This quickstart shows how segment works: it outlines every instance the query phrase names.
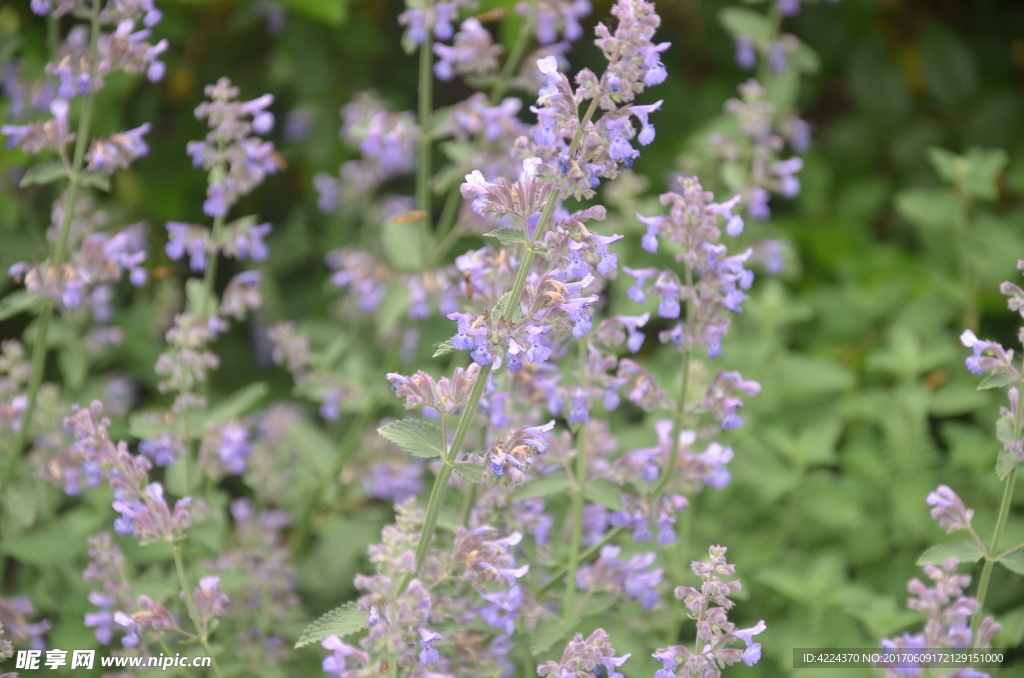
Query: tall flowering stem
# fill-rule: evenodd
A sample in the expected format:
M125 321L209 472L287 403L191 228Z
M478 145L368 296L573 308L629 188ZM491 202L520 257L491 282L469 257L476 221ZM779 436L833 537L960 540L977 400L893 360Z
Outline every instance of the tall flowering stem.
M431 151L430 122L433 105L433 73L432 69L433 59L433 42L431 33L427 31L424 39L420 46L418 111L419 115L420 131L418 142L418 159L416 171L416 196L418 209L425 212L424 219L430 224L431 197L430 179L431 173Z
M485 388L491 371L491 365L481 367L471 392L469 400L460 418L452 443L443 457L443 463L434 484L430 497L425 520L416 553L416 571L420 569L432 539L451 473L454 466L454 462L476 413L480 399Z
M1015 464L1006 478L999 512L995 529L984 564L978 587L976 598L978 602L978 612L973 616L972 625L973 639L978 637L978 629L982 621L985 601L993 567L997 558L992 557L999 553L999 546L1003 535L1014 490L1017 472L1017 465ZM1015 413L1013 441L1020 441L1024 420L1024 409L1018 400ZM1024 384L1024 380L1018 380L1018 389ZM1022 360L1022 370L1024 370L1024 360Z
M584 514L584 501L583 488L587 478L586 427L584 422L580 426L576 443L577 451L575 477L572 501L572 512L573 522L564 605L564 610L567 618L572 618L577 586L577 572L579 566ZM579 339L579 351L580 387L586 390L587 364L587 343L585 339Z
M430 496L426 517L416 555L417 571L421 565L431 541L454 463L476 412L493 365L488 364L481 367L468 402L461 416L451 445L444 456L444 462L439 472ZM558 191L552 191L542 212L537 227L525 242L525 252L509 297L509 302L503 310L503 318L511 318L514 309L518 307L535 255L533 243L543 235L559 197ZM596 111L600 96L595 96L592 101L572 140L568 155L572 158L578 148L585 128Z
M184 570L181 542L174 543L174 557L177 574L187 608L196 630L197 637L207 656L211 658L211 665L217 678L223 678L217 661L208 642L208 627L201 620L194 601L191 588Z
M654 490L654 505L659 501L666 488L667 484L678 464L682 426L685 410L686 397L689 386L690 361L692 349L688 347L682 353L681 367L682 373L680 390L673 418L673 438L668 462L667 471L660 479ZM684 332L690 334L694 324L694 305L691 301L687 306L686 328ZM693 289L693 272L689 263L685 263L684 273L687 287Z
M37 324L36 336L33 347L31 373L28 389L26 406L15 441L9 452L0 482L1 490L12 474L15 460L26 444L41 385L46 358L46 340L55 302L53 298L44 296ZM64 262L66 248L78 192L80 174L83 168L95 90L91 86L84 98L80 115L72 164L70 169L66 200L59 235L54 251L52 266L58 271ZM90 34L89 57L90 81L95 81L98 61L98 44L100 29L100 0L93 0L90 15Z

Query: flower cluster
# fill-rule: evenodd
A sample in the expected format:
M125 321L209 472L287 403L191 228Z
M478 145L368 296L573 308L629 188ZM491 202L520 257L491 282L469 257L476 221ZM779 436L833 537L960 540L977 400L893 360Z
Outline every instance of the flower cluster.
M80 493L82 478L89 489L96 488L104 477L114 491L113 508L122 515L114 523L115 532L124 535L133 535L143 542L180 540L191 523L195 503L187 496L178 500L171 512L164 497L164 487L158 482L149 482L147 472L152 468L148 458L132 455L123 441L115 445L110 439L107 432L109 421L102 417L102 404L96 400L87 408L73 408L73 415L65 420L65 424L74 436L74 449L83 459L79 476L68 475L66 489L71 494Z
M656 135L648 116L660 107L660 101L650 105L633 104L634 99L647 88L664 82L666 73L659 54L669 47L669 43L654 44L651 40L660 22L652 3L634 0L616 3L612 10L619 22L613 34L603 23L598 23L596 43L608 61L608 67L601 78L588 69L581 70L576 77L577 89L573 89L567 77L558 70L559 64L554 55L538 60L537 66L548 82L540 89L536 107L530 108L539 117L531 138L522 137L516 142L522 157L538 157L543 161L535 165L534 173L555 185L561 195L591 198L602 177L612 179L617 176L619 164L630 166L639 153L631 144L634 137L642 146L651 143ZM606 112L595 123L590 120L597 106ZM592 102L581 121L580 108L587 99ZM638 135L630 119L635 118L641 127Z
M751 79L739 86L740 97L729 99L725 105L725 111L738 122L739 135L729 135L717 132L710 135L709 142L723 167L723 173L732 189L740 194L750 217L756 220L767 220L771 214L769 204L772 193L776 193L787 199L795 198L800 192L800 183L795 175L803 168L803 160L796 155L782 160L780 156L787 142L796 153L805 152L810 145L810 128L806 122L791 116L781 116L774 105L767 101L764 88L755 80Z
M104 645L111 645L115 631L122 633L121 643L124 648L136 648L145 645L144 634L148 634L154 639L177 628L177 624L167 608L145 595L135 595L127 574L123 552L113 543L110 533L101 533L89 539L90 562L84 573L84 581L99 583L102 588L91 592L88 597L90 603L100 608L99 611L84 613L84 623L86 627L93 628L96 639Z
M341 109L342 126L340 135L350 146L359 150L363 158L346 162L341 166L339 178L319 172L314 178L314 186L319 195L318 204L322 212L333 212L340 206L365 202L365 195L389 179L410 173L415 165L415 149L420 129L412 112L395 113L374 91L366 91L359 94Z
M566 41L573 42L582 37L583 31L580 21L590 15L593 9L590 0L541 0L536 2L518 2L515 7L516 12L525 17L533 34L541 45L550 45L557 42L560 32Z
M450 46L439 43L433 44L433 51L439 60L434 63L434 74L441 80L451 80L456 76L488 76L497 73L502 47L495 44L491 35L476 18L470 18L463 21Z
M227 78L220 78L216 84L207 86L204 91L209 100L202 103L196 108L195 114L198 119L207 119L211 128L204 141L189 141L187 151L195 166L211 171L211 179L203 209L208 216L224 218L232 205L262 182L266 176L278 172L281 164L275 153L273 144L265 141L258 136L267 134L273 127L274 117L267 109L273 102L273 96L268 94L247 102L238 101L239 91Z
M928 564L922 567L935 586L929 587L915 577L909 582L907 588L912 595L908 602L908 608L922 615L926 620L923 630L916 634L904 633L894 638L881 641L883 649L893 651L911 651L923 648L949 648L962 649L967 647L984 648L989 647L992 637L1001 630L1001 625L995 622L992 617L987 617L979 624L977 638L973 635L969 622L970 618L979 611L979 604L975 598L962 595L971 580L971 576L955 574L959 561L954 557L946 560L940 565ZM921 666L908 655L907 661L883 664L886 678L899 678L921 675ZM988 678L988 674L967 669L958 669L953 675L977 678Z
M10 267L8 274L15 280L23 283L29 292L57 300L64 310L78 309L83 306L91 307L94 320L101 323L109 322L113 314L110 305L113 284L126 275L134 286L141 286L147 280L147 272L143 265L147 257L145 249L145 229L143 224L135 224L115 233L100 232L85 234L85 228L74 228L68 244L73 250L70 259L57 267L49 260L34 264L19 262ZM87 203L83 201L79 203L79 210L87 209ZM55 215L63 216L63 209L55 209ZM90 224L88 220L81 220L82 225Z
M735 574L735 566L727 563L725 558L726 548L712 545L709 550L710 563L693 562L691 567L702 582L700 589L686 586L679 586L674 593L683 601L689 617L696 622L697 636L694 651L684 646L675 646L658 650L652 655L663 665L654 678L702 678L721 675L722 668L741 661L750 666L758 662L761 656L761 644L753 641L752 637L766 631L764 620L747 629L737 629L735 624L728 621L728 611L736 604L729 598L741 589L739 580L726 582L721 579ZM744 642L744 649L729 646L737 642Z
M657 252L660 238L681 248L675 259L685 265L687 278L681 281L673 269L623 269L637 281L628 294L636 303L645 303L649 287L659 298L658 315L664 318L680 318L682 301L687 302L688 318L660 335L661 340L669 342L683 351L690 351L698 344L705 344L709 358L717 357L722 351L721 341L730 324L729 313L739 313L746 296L743 291L752 286L753 274L743 266L751 254L751 250L727 257L726 246L718 242L721 233L717 225L719 216L726 220L726 232L734 237L743 231L743 220L732 212L739 198L723 203L712 203L713 195L704 191L695 177L680 178L681 193L668 192L661 196L661 203L670 207L668 216L638 217L648 228L642 243L647 251Z
M622 678L623 674L617 671L629 658L629 653L615 658L615 652L608 634L602 629L598 629L585 639L582 634L576 634L568 644L559 662L550 661L538 667L537 672L541 677L566 678L573 676L580 678Z
M426 41L430 32L439 40L446 40L451 38L454 32L453 22L457 20L460 7L473 7L476 3L472 0L406 0L407 9L398 18L399 24L408 27L402 41L407 45L419 45Z

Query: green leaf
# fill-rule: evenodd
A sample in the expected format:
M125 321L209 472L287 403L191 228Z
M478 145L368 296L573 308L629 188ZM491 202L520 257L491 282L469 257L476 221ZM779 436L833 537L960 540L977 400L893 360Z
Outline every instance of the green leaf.
M333 26L339 26L345 22L348 16L348 0L283 0L284 5L313 20Z
M374 316L377 334L382 336L388 334L403 316L409 307L409 297L408 290L402 282L395 282L389 287Z
M305 421L299 421L290 427L288 433L290 441L300 456L309 461L311 466L315 468L318 474L331 474L333 461L338 452L337 445L321 431Z
M335 609L325 614L306 628L294 648L300 648L306 645L318 642L332 635L341 638L356 633L365 628L368 616L366 612L359 610L354 602L350 602Z
M23 290L18 290L8 295L0 300L0 321L13 317L23 312L36 311L41 305L43 299L39 295Z
M477 484L481 483L484 471L484 467L480 465L466 462L460 462L454 465L454 469L455 473L465 480L471 483Z
M413 272L422 270L424 263L424 257L428 249L424 240L424 229L422 223L410 222L402 222L396 223L392 221L384 224L381 230L381 242L388 260L399 271Z
M491 237L496 239L504 245L509 245L525 243L525 238L522 232L516 228L500 228L493 231L483 234L487 237Z
M451 339L434 344L434 350L432 357L437 357L449 354L456 350L452 344Z
M774 32L770 21L762 14L752 10L738 7L727 7L719 12L718 17L721 24L730 35L737 37L749 37L760 43L766 44L771 41Z
M956 225L961 206L956 195L946 188L915 188L900 192L895 199L897 212L905 219L917 227L928 229L943 229L952 228Z
M1018 551L1010 555L1000 559L998 562L1012 572L1019 575L1024 575L1024 551Z
M1014 421L1007 417L1001 417L996 424L996 429L997 439L1005 445L1009 445L1014 442L1014 430L1015 426Z
M537 629L531 636L530 650L535 655L545 652L574 631L580 620L576 618L565 620L554 618L540 623Z
M191 313L200 316L206 316L215 312L217 308L217 303L215 299L206 289L202 279L196 278L191 278L186 283L186 310Z
M524 484L517 490L513 500L518 501L554 495L568 490L572 485L571 481L564 469L559 469L550 474Z
M446 445L440 428L424 421L412 419L403 419L389 424L378 429L380 435L409 453L422 458L431 458L440 456L444 453Z
M996 472L1000 480L1005 480L1011 471L1020 463L1015 452L1007 449L1002 449L997 457Z
M614 510L624 510L624 506L621 498L621 489L613 483L605 479L599 479L584 487L583 493L585 498L604 507Z
M616 595L605 593L597 593L592 595L582 607L581 616L591 616L600 614L614 605L619 601Z
M242 415L253 409L270 390L266 383L259 382L244 387L222 400L215 406L209 409L203 418L203 424L208 425L217 424Z
M917 562L918 566L931 563L939 564L951 557L956 557L961 563L968 562L973 563L981 559L984 555L976 543L970 540L958 540L934 546L926 550L919 558Z
M38 163L27 170L19 183L19 187L25 187L31 185L45 185L59 180L68 177L68 170L62 162L57 160L51 160Z
M131 437L141 440L157 438L163 435L178 430L172 414L159 410L157 411L139 411L130 415L128 421L128 432Z
M111 187L110 178L107 174L97 171L84 171L79 174L79 182L81 186L86 187L96 188L104 191L109 192Z
M521 307L519 303L513 302L511 296L513 291L510 291L505 293L500 297L493 310L492 315L498 318L506 318L510 324L515 324L522 318Z
M987 375L979 385L976 390L982 390L1005 387L1017 381L1018 377L1011 372L1006 372L1002 373L996 373Z
M997 180L1009 162L1009 157L1003 149L988 150L975 147L969 149L963 157L939 147L929 147L928 152L929 160L940 176L948 182L956 186L966 195L983 200L993 200L998 197Z

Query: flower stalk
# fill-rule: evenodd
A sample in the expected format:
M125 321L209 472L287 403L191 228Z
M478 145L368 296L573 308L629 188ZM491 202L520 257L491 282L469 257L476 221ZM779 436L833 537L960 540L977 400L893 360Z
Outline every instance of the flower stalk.
M34 340L26 405L15 441L9 451L0 483L0 490L6 485L13 471L14 463L27 442L42 380L47 354L46 343L49 326L55 304L53 298L45 297L42 302ZM89 134L95 91L91 86L83 100L76 137L74 153L69 172L67 194L59 233L52 259L52 267L58 271L64 262L69 234L75 207ZM93 0L90 13L90 31L89 54L90 82L94 82L97 74L98 46L100 27L100 0Z

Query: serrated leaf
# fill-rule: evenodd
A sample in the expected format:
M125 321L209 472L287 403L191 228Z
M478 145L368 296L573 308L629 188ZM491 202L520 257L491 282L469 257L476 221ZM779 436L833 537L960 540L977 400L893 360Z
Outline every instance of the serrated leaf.
M84 187L96 188L104 191L109 192L111 187L110 178L107 174L97 171L84 171L79 174L79 184Z
M68 177L68 170L62 162L57 160L49 160L37 164L29 168L24 175L19 183L19 187L25 187L31 185L43 185L51 183L60 179Z
M998 562L1013 573L1020 575L1024 575L1024 551L1018 551L1010 555L1000 559Z
M522 317L521 305L517 301L513 302L511 297L512 291L505 293L500 297L493 310L492 315L499 318L505 318L509 323L514 324L520 321Z
M471 483L477 484L481 483L484 471L483 467L477 464L473 464L465 462L455 464L454 469L455 473L465 480Z
M567 620L553 619L542 622L531 636L530 650L535 655L545 652L574 631L580 620L576 618Z
M996 424L996 431L997 439L1005 445L1009 445L1014 442L1014 422L1010 419L1006 417L1001 417Z
M1019 463L1016 453L1011 450L1002 449L997 457L996 472L1000 480L1005 480L1009 474Z
M513 500L520 501L554 495L567 490L573 485L566 472L561 469L524 484L518 488Z
M613 483L605 479L599 479L584 487L583 493L585 498L593 502L610 509L620 511L625 509L621 497L621 489Z
M504 245L512 245L525 243L525 238L523 234L519 229L513 228L500 228L493 231L483 234L487 237L491 237L496 239Z
M13 317L21 313L35 310L41 305L42 299L39 295L23 290L18 290L8 295L0 300L0 321Z
M998 373L990 374L978 385L977 390L983 390L1004 387L1013 383L1018 380L1017 376L1011 372Z
M614 605L618 601L618 597L612 594L604 593L598 593L592 595L582 607L581 615L585 617L600 614Z
M456 350L453 345L451 340L447 340L434 344L434 350L432 357L437 357L449 354Z
M367 613L359 610L353 601L326 613L306 628L294 648L300 648L307 645L321 641L330 636L337 636L341 638L356 633L365 628L368 617Z
M424 421L412 419L406 419L396 421L378 429L380 435L409 453L422 458L431 458L441 456L444 452L446 445L440 428Z
M970 540L958 540L934 546L926 550L919 558L917 562L918 567L925 564L939 564L952 557L956 557L961 563L968 562L973 563L981 559L984 555L978 545Z

